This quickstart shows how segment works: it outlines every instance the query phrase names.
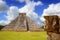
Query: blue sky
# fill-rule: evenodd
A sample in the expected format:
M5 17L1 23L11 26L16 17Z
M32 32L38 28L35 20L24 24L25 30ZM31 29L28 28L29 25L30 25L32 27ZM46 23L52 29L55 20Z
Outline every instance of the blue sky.
M38 3L38 5L35 5L33 7L31 6L32 4L30 3L30 9L32 7L32 9L28 11L31 11L32 10L32 13L35 13L33 15L32 14L29 15L32 17L32 19L34 19L38 23L41 22L40 18L41 18L42 15L44 14L44 10L49 8L50 6L53 9L51 6L48 5L51 5L54 4L54 6L60 3L60 0L30 0L28 2L26 2L27 0L26 0L25 1L23 0L22 2L21 0L1 0L2 1L0 6L1 8L0 8L0 24L3 24L5 20L6 21L5 24L11 21L7 21L9 19L8 17L11 17L11 19L14 19L12 18L13 16L11 17L11 15L16 15L16 14L19 14L17 13L18 11L16 12L16 14L13 14L14 12L13 11L11 15L9 14L9 10L11 14L11 9L14 10L15 7L16 7L15 11L16 11L16 9L18 10L18 9L23 10L23 7L29 5L29 3L28 2L30 1L31 2L33 1L33 3L36 3L37 4ZM38 15L38 17L35 17L35 14L36 16ZM2 4L4 7L1 7ZM47 12L48 10L46 10ZM25 10L23 11L24 12ZM6 3L4 4L4 3ZM1 10L1 9L3 9ZM42 19L42 20L44 20ZM4 8L5 7L5 8ZM22 9L21 8L22 8ZM60 9L59 9L60 10ZM49 11L50 12L50 11ZM10 16L9 16L10 15ZM32 16L31 15L32 15ZM34 17L33 17L34 16ZM7 18L6 17L7 17ZM2 22L1 22L2 21Z

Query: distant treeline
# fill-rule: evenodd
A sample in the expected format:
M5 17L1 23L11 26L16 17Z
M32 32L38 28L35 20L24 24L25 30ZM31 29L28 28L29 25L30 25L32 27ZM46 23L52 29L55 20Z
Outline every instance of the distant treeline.
M1 25L0 25L0 30L5 26Z
M43 29L44 29L44 26L40 27Z

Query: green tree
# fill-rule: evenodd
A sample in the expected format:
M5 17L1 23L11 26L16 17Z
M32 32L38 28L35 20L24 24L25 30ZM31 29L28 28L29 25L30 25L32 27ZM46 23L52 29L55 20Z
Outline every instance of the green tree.
M1 25L0 25L0 30L5 26Z
M44 29L44 26L40 27L43 29Z

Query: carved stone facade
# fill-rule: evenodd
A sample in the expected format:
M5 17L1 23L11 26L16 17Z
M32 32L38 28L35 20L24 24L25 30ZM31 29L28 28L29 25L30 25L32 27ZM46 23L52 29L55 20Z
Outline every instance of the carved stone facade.
M45 20L45 25L46 23L45 28L46 32L47 30L47 36L48 34L47 40L60 40L60 18L58 16L54 15L52 16L44 16Z
M16 31L40 31L40 25L37 24L32 20L28 17L27 17L25 13L20 13L19 16L8 25L1 30L5 30Z

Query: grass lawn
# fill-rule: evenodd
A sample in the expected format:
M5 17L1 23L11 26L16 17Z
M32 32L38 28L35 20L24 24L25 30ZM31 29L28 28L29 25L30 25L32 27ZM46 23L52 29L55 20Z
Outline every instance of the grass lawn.
M46 36L46 32L5 32L1 31L0 34L0 40L46 40L47 39Z

